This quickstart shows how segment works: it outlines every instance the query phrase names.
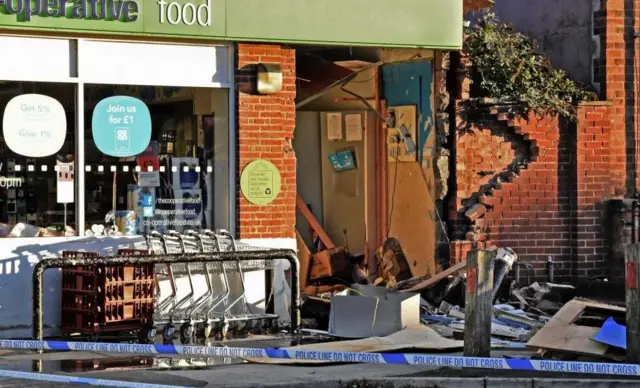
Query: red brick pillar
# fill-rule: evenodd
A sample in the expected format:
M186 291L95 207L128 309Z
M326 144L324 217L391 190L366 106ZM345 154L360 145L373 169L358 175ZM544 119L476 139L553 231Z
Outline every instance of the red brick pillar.
M611 174L614 191L619 195L633 195L636 187L640 186L640 172L636 162L636 146L637 133L635 125L638 119L638 83L635 68L640 61L640 57L635 47L633 36L640 26L640 0L598 0L593 2L594 10L593 24L594 34L598 37L600 49L594 60L594 81L600 88L600 98L612 102L611 115L612 122L610 139L611 153Z
M296 159L291 145L295 127L295 50L272 44L237 44L236 52L237 126L238 130L237 143L238 160L237 183L238 206L237 213L237 230L239 238L295 238ZM256 159L267 159L279 169L282 180L282 186L278 198L270 204L261 206L251 204L245 199L240 191L240 175L247 164ZM260 63L281 64L283 74L283 86L281 92L271 95L258 95L256 91L256 65Z
M611 169L611 152L612 130L611 105L605 102L580 105L578 109L577 120L576 153L576 182L575 243L576 250L574 276L581 278L606 275L610 274L613 269L608 260L609 249L608 244L606 210L606 201L615 189L612 184L620 174ZM616 163L615 166L622 170L625 165Z

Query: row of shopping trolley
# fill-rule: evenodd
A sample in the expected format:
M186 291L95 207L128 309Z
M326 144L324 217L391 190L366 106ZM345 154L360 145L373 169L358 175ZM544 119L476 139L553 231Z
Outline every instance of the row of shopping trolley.
M133 264L122 269L104 268L77 268L63 271L63 334L69 335L75 332L103 336L107 333L122 332L136 332L139 342L155 342L158 333L162 334L163 341L168 344L179 338L182 344L187 344L210 338L220 340L249 333L273 332L278 330L278 315L257 311L247 300L245 272L272 269L276 262L266 260L236 261L212 261L199 263L153 264ZM215 231L205 230L198 232L194 231L161 233L155 232L145 235L148 250L120 250L119 255L153 254L168 255L231 251L239 250L233 237L224 230ZM265 298L265 305L272 296ZM87 319L87 312L94 314ZM149 285L150 275L153 279Z

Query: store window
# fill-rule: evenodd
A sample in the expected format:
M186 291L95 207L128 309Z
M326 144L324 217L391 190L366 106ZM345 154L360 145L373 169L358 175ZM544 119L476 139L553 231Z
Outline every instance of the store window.
M232 228L233 187L229 186L232 163L230 148L230 88L232 84L232 58L228 47L212 45L186 45L13 37L0 37L0 51L13 53L0 62L0 95L0 237L25 237L95 235L132 235L153 231ZM41 58L46 58L47 70L43 71ZM104 52L117 52L119 55L103 56Z
M0 140L0 237L76 236L75 213L75 185L76 84L34 82L14 82L0 81L0 110L2 130Z
M222 228L229 229L229 89L209 88L137 86L133 85L85 85L84 93L85 99L85 222L87 235L99 235L113 233L128 235L173 230L179 231Z

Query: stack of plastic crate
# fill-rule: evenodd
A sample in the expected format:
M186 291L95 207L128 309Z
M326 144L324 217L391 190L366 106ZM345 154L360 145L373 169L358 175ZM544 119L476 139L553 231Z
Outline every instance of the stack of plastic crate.
M154 264L135 264L123 266L98 265L94 266L79 266L72 269L63 269L62 278L62 334L82 333L87 334L97 334L106 332L129 331L137 331L142 330L150 325L153 316L156 287L155 268ZM69 259L79 257L98 257L98 253L90 252L65 251L62 256ZM148 254L148 251L134 250L120 250L117 255L137 255Z

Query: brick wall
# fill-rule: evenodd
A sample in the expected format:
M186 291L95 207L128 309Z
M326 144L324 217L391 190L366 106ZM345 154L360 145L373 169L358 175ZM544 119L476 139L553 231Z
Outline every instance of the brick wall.
M611 131L610 150L611 148L610 173L616 194L633 195L640 180L636 161L638 150L636 125L638 118L638 106L637 85L639 56L634 54L633 49L638 46L633 37L640 19L640 0L594 0L593 30L599 51L596 53L593 65L594 82L600 86L602 100L606 100L612 103L612 117L613 125Z
M612 182L617 178L612 176L611 171L612 147L611 107L605 103L596 103L579 106L576 136L576 173L575 243L575 255L574 277L610 275L615 272L612 264L619 266L623 263L611 263L609 255L610 250L608 236L606 204L605 200L615 194L615 188Z
M579 106L577 122L572 122L554 117L537 117L534 113L518 119L516 106L458 102L459 117L456 138L456 196L452 200L449 220L453 220L456 241L452 246L452 261L459 261L474 244L490 241L489 245L510 247L518 254L520 261L533 265L536 278L543 279L547 276L546 263L550 255L556 266L555 274L560 281L607 274L608 251L606 236L606 218L604 202L612 193L611 177L608 171L610 164L610 107L605 102Z
M236 51L236 65L238 149L238 166L237 185L238 205L237 214L239 238L295 238L296 159L291 144L295 127L295 51L278 45L260 44L238 44ZM282 186L280 194L276 200L269 205L259 206L251 204L241 195L239 182L241 172L247 164L256 159L265 159L270 161L279 169L282 179ZM273 95L259 96L256 91L256 63L281 63L283 74L283 87L281 92Z

